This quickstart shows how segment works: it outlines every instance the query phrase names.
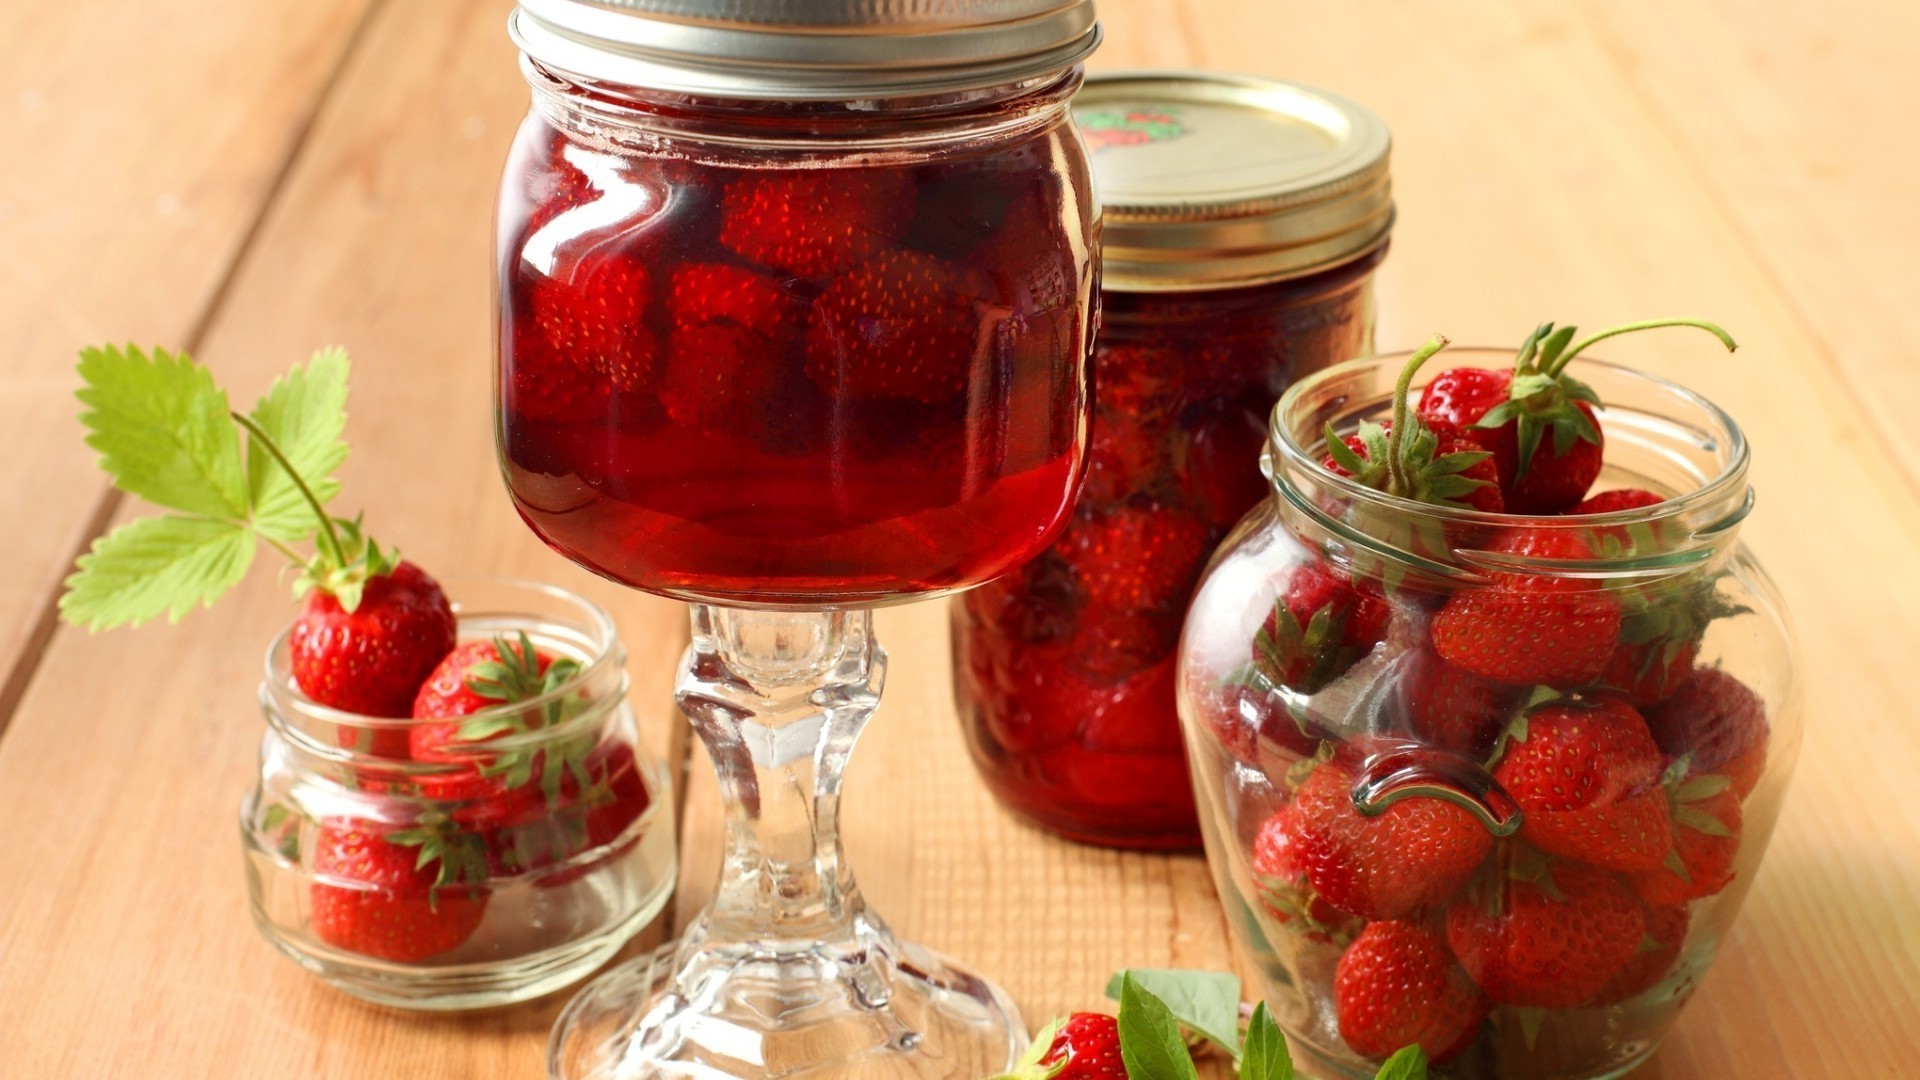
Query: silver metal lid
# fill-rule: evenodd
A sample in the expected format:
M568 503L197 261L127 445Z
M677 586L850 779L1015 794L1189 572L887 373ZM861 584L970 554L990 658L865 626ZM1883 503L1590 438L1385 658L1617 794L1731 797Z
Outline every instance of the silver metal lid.
M1347 262L1385 242L1393 222L1387 126L1375 113L1343 97L1307 86L1256 77L1185 71L1131 71L1091 76L1074 101L1074 114L1088 147L1103 209L1103 287L1120 291L1169 291L1240 286L1298 277Z
M834 100L944 93L1011 83L1064 71L1090 54L1101 38L1092 0L521 0L509 20L510 35L524 53L542 65L569 75L679 93L759 99Z

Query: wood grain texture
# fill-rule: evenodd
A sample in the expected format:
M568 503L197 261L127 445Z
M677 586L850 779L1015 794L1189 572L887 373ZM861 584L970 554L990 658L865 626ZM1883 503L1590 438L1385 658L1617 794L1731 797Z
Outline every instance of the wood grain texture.
M0 339L9 343L0 371L0 425L24 459L0 471L0 504L32 512L36 526L10 534L0 588L0 723L3 728L51 626L48 606L75 553L99 527L98 514L108 490L83 443L71 393L76 349L105 340L181 345L197 334L371 0L324 3L203 0L185 14L177 8L112 0L77 0L55 5L10 3L0 10L0 167Z
M215 612L198 612L180 624L94 636L62 627L0 748L0 819L16 823L0 885L0 1074L11 1076L518 1077L539 1074L545 1035L562 999L465 1018L421 1018L363 1005L325 987L276 954L250 926L236 830L238 802L254 774L261 723L252 698L264 643L292 614L283 586L264 568ZM544 549L514 516L497 477L490 436L490 214L500 161L528 99L496 5L412 0L383 7L316 125L310 144L212 327L201 356L240 400L251 400L277 371L323 342L345 343L356 360L343 507L362 506L378 534L448 580L478 574L539 577L583 591L613 609L630 651L645 740L654 753L681 758L682 727L661 715L672 657L684 635L681 609L591 578Z
M1605 350L1696 385L1739 417L1754 441L1760 508L1746 530L1799 621L1809 734L1785 815L1741 921L1648 1078L1902 1076L1920 1044L1920 808L1901 800L1920 764L1903 677L1920 631L1913 566L1920 516L1911 461L1889 459L1897 401L1915 393L1912 245L1920 162L1902 124L1920 98L1910 4L1859 0L1817 8L1776 3L1305 3L1298 0L1103 0L1108 39L1095 67L1208 66L1321 83L1372 105L1393 126L1400 226L1381 280L1381 345L1402 348L1438 328L1465 342L1511 342L1544 317L1588 325L1682 311L1724 320L1747 346L1732 359L1678 332ZM104 336L176 341L211 315L202 354L242 401L316 344L345 343L357 359L346 496L414 557L445 574L529 574L583 589L620 617L650 746L684 759L685 728L668 718L667 689L685 632L681 609L590 580L541 549L511 513L494 472L488 429L488 218L501 155L527 100L496 2L405 0L380 6L336 82L328 79L367 1L295 5L204 3L205 25L122 0L87 0L0 13L0 149L48 165L0 174L0 326L17 350L0 372L0 418L46 451L0 470L0 493L53 516L16 537L0 592L0 646L39 619L102 490L71 418L71 349ZM505 1077L534 1076L557 1000L473 1017L424 1019L367 1007L326 989L272 953L248 925L232 815L254 769L257 652L290 609L262 571L217 613L110 637L58 632L0 745L0 820L15 822L0 891L0 1074ZM1106 973L1124 964L1220 967L1233 961L1201 860L1076 848L1012 821L975 781L950 706L944 604L923 604L879 617L892 665L886 701L852 763L845 802L846 843L870 900L899 930L1000 980L1032 1019L1097 1004ZM694 754L683 835L683 913L711 889L720 818L711 774ZM284 184L277 169L316 110L318 119ZM164 72L148 60L173 41Z

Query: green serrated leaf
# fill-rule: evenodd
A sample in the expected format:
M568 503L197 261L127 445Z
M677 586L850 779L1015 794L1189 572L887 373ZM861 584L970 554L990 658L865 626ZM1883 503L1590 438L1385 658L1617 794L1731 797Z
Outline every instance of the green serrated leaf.
M1285 1038L1263 1001L1256 1005L1248 1027L1238 1075L1239 1080L1293 1080L1294 1067Z
M1402 1048L1383 1062L1376 1074L1376 1080L1424 1080L1428 1075L1428 1062L1424 1052L1416 1043Z
M124 351L112 347L83 349L77 370L85 384L76 397L89 408L80 417L89 432L85 442L102 455L99 463L121 490L167 508L209 517L244 519L248 511L248 494L237 432L230 418L226 394L216 386L209 371L186 356L155 349L151 359L131 345Z
M243 524L201 518L162 516L133 520L94 542L90 551L77 560L78 571L66 579L66 590L58 604L65 621L95 631L122 625L137 626L164 613L174 623L197 605L209 605L244 576L255 551L255 538Z
M1176 1019L1165 1003L1144 988L1129 973L1123 973L1119 990L1118 1031L1123 1064L1130 1080L1198 1080L1196 1070Z
M271 438L323 505L338 493L340 484L333 474L348 455L348 447L342 436L345 428L349 364L344 350L335 348L318 351L305 365L297 365L273 383L248 416ZM288 543L310 538L321 523L286 471L263 448L249 443L246 464L254 525L265 535Z
M1147 992L1159 1000L1179 1022L1236 1056L1240 1053L1238 1028L1241 983L1233 974L1212 971L1179 969L1130 969L1111 976L1106 988L1107 997L1119 1000L1124 978L1129 975Z

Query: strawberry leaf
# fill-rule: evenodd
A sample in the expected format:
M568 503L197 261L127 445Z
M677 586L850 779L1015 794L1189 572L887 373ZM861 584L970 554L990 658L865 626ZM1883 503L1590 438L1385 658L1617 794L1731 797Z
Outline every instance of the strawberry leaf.
M337 494L341 485L333 474L347 456L348 448L342 437L346 418L348 363L345 352L336 348L317 351L306 365L295 365L288 373L276 379L248 416L273 442L323 505ZM321 523L295 481L263 446L249 440L246 463L254 526L263 534L277 540L292 542L310 538Z
M1248 1026L1244 1049L1238 1074L1239 1080L1293 1080L1294 1068L1285 1039L1263 1000L1256 1005Z
M1179 1024L1165 1003L1143 988L1129 972L1123 972L1119 991L1118 1030L1122 1059L1129 1080L1198 1080L1196 1068L1179 1030Z
M228 519L245 519L249 505L237 434L229 419L226 394L216 386L209 371L186 356L155 349L152 358L130 345L125 351L112 347L84 349L77 369L85 385L76 395L89 409L79 418L88 429L87 444L102 454L99 463L120 489L155 504L188 513Z
M1240 1053L1238 1028L1241 984L1237 977L1228 973L1199 970L1165 969L1128 969L1111 977L1104 991L1109 998L1119 1000L1124 980L1129 976L1143 989L1162 1003L1179 1022L1236 1056Z
M95 540L89 553L79 557L77 572L66 579L66 589L58 604L65 621L95 631L125 624L137 626L164 613L174 623L197 605L208 605L244 576L255 551L253 536L243 524L200 517L161 516L134 520Z
M1428 1061L1422 1049L1416 1044L1403 1047L1384 1062L1376 1074L1376 1080L1424 1080L1428 1075Z

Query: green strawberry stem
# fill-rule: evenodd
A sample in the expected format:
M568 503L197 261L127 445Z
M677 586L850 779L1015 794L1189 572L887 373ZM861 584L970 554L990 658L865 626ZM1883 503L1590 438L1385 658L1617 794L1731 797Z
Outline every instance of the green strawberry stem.
M1404 457L1403 447L1409 440L1410 412L1408 403L1414 376L1426 361L1447 347L1451 343L1444 335L1436 334L1412 354L1402 371L1396 384L1393 403L1393 430L1388 433L1388 445L1389 493L1401 497L1415 498L1415 485Z
M1726 330L1715 324L1704 320L1680 318L1645 321L1621 325L1589 336L1569 348L1544 370L1545 374L1557 377L1574 357L1585 349L1605 339L1623 334L1651 329L1682 326L1699 328L1710 332L1722 342L1730 353L1738 350L1737 343Z
M344 568L348 562L332 518L310 487L272 437L250 418L233 410L230 414L235 422L248 432L250 438L267 451L296 487L321 523L316 536L316 546L323 548L333 567ZM293 553L281 546L282 552L299 561Z
M1488 410L1473 426L1484 429L1497 429L1514 423L1517 451L1513 484L1526 476L1541 439L1551 433L1557 456L1564 456L1576 440L1599 444L1602 435L1580 403L1596 408L1602 403L1592 389L1564 372L1573 358L1593 344L1620 335L1651 329L1679 326L1700 328L1713 334L1732 352L1739 346L1723 327L1700 319L1673 318L1622 324L1574 342L1576 327L1542 323L1524 341L1515 358L1509 399Z

